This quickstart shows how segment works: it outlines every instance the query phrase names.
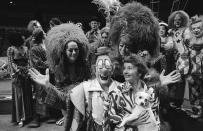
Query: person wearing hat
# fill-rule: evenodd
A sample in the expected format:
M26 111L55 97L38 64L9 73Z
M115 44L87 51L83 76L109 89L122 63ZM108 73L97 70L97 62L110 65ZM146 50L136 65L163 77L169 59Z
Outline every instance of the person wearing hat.
M88 38L90 44L98 40L101 36L99 28L100 27L100 23L97 17L93 17L90 21L89 25L91 29L86 33L86 37Z
M159 24L160 30L159 28L160 41L161 45L160 46L160 51L165 54L165 47L164 49L166 42L167 44L168 34L168 24L164 22L160 22Z
M113 80L111 77L113 70L112 62L108 54L109 54L108 50L104 47L98 48L96 53L97 57L96 61L95 70L96 70L95 75L96 77L87 81L85 81L79 84L66 94L59 91L54 86L49 83L49 77L48 72L44 75L40 74L37 70L33 69L29 71L32 78L35 82L43 86L45 90L51 93L55 94L55 99L53 99L54 104L60 108L66 109L67 113L65 124L65 131L74 130L72 131L79 130L83 131L88 130L86 131L95 130L93 131L107 130L110 128L107 122L105 122L107 117L105 111L106 113L108 102L108 93L118 86L119 82Z
M101 39L101 33L99 29L100 23L97 17L92 17L90 21L89 25L91 28L86 34L87 40L88 38L89 43L88 45L90 50L89 51L89 55L88 57L90 58L88 58L90 62L91 67L94 63L95 57L95 52L98 41Z

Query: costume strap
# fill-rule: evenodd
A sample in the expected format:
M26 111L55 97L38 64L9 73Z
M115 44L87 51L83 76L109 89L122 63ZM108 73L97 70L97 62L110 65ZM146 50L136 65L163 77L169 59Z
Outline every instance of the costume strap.
M88 111L91 116L92 110L92 96L93 92L91 91L89 92L88 105Z

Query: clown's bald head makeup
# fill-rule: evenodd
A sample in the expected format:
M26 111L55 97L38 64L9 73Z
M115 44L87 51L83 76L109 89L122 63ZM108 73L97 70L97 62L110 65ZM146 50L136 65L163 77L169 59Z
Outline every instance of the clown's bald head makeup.
M104 85L102 86L109 85L111 82L111 76L113 72L113 68L111 60L109 56L105 54L101 55L100 54L97 58L96 63L96 77L101 86Z
M194 36L194 37L198 38L202 36L203 34L203 21L202 23L203 20L202 19L198 19L198 17L196 20L192 21L191 26L190 24L190 29L192 33Z

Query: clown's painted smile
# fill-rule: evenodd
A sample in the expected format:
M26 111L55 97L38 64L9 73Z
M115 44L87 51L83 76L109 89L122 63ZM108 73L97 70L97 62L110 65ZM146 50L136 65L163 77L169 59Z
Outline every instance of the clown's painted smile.
M96 64L96 76L98 80L101 85L105 85L110 84L111 80L111 76L113 71L112 63L110 59L107 55L101 55L103 56L98 56Z

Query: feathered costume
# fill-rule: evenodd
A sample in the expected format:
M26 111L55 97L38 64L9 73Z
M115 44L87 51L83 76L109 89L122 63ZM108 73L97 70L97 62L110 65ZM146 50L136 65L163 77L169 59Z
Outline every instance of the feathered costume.
M157 51L158 51L160 38L158 33L159 29L159 25L158 21L154 16L152 11L147 7L137 2L133 2L127 4L119 9L117 14L112 18L110 30L110 38L112 42L113 45L118 45L122 37L125 39L125 43L126 43L132 53L136 53L141 50L147 50L152 56L156 55Z
M64 49L66 45L69 41L75 41L82 46L82 50L84 54L81 56L83 60L86 60L87 56L87 47L88 41L86 37L83 32L83 30L76 25L71 23L68 24L62 24L56 27L54 27L48 32L45 43L46 44L47 54L47 58L50 65L50 68L54 71L56 66L59 64L61 57L63 54Z
M153 14L152 10L138 2L131 2L119 8L118 12L112 17L110 27L110 39L113 45L117 48L119 47L119 44L121 40L126 46L131 53L133 53L137 54L145 50L149 52L153 59L149 61L151 61L149 68L149 74L150 78L145 79L146 84L150 87L152 87L156 89L156 95L154 100L154 104L152 107L154 113L156 117L157 123L160 123L159 116L159 98L160 92L162 93L163 92L160 87L159 74L155 68L158 67L158 68L162 67L162 62L163 56L160 56L160 49L159 24L158 20ZM167 88L161 88L165 90Z
M82 131L87 130L89 131L93 129L99 131L104 128L102 121L103 116L99 113L104 113L103 104L103 99L100 99L100 94L99 94L102 90L99 83L97 79L86 81L82 83L75 87L76 84L66 85L70 88L68 93L59 91L58 89L51 84L47 84L46 90L48 95L46 101L50 105L56 108L66 110L67 115L65 116L65 120L64 124L65 128L65 131L70 131L68 130L74 131L78 130ZM76 41L79 47L80 51L84 51L86 53L82 53L81 59L86 60L86 54L87 39L84 34L81 28L76 25L70 23L68 24L63 24L52 28L48 33L46 40L47 54L47 58L50 65L51 70L55 72L61 71L64 68L59 68L61 63L59 62L64 62L63 57L63 51L66 49L65 46L69 41ZM94 123L95 119L89 119L88 114L88 108L92 106L92 109L93 115L96 111L96 115L99 121L95 122ZM96 92L96 98L89 97L89 92ZM112 88L118 86L117 82L112 82L115 84L111 84ZM89 107L86 102L91 101L88 97L92 99L92 104L88 103ZM63 71L61 76L68 76ZM86 70L82 70L84 74ZM80 67L75 69L80 70ZM86 120L93 120L87 122ZM80 73L78 77L81 77ZM80 58L80 53L78 58ZM95 107L99 108L93 109ZM81 62L80 65L81 67ZM63 67L66 68L68 67ZM76 81L79 82L81 81Z
M119 0L94 0L91 2L98 6L98 11L102 11L105 16L106 20L106 24L108 24L105 26L109 26L112 16L114 16L117 12L121 6L121 4Z
M71 23L67 23L69 24L63 24L53 27L48 33L45 41L47 57L48 64L51 71L54 75L55 83L53 82L51 81L52 84L46 86L48 86L47 90L46 88L47 95L45 100L45 104L46 103L51 106L58 109L62 109L67 111L67 113L72 113L72 104L70 108L66 106L67 101L69 104L70 100L70 99L67 94L68 94L71 89L75 87L77 84L90 78L90 69L87 62L88 49L87 45L88 41L82 29L75 24ZM77 43L79 50L79 54L74 66L76 70L74 75L76 75L75 79L73 79L72 75L66 70L69 66L69 62L67 59L66 54L67 44L71 41L73 41ZM65 130L69 130L67 126L71 125L71 121L69 124L68 120L72 121L72 114L68 114L65 123ZM83 103L82 99L81 101L81 105ZM78 98L79 101L80 97L76 97ZM55 87L52 85L54 83Z
M68 23L70 24L62 24L58 26L52 28L48 33L45 41L47 56L47 60L50 66L51 71L55 74L55 81L57 86L67 86L67 85L83 81L85 79L90 77L89 74L87 60L88 50L88 46L87 48L88 41L82 29L76 25L72 23ZM67 43L71 41L75 41L78 45L79 51L79 55L75 63L76 69L76 75L79 76L75 79L72 79L70 74L67 70L69 63L67 60L65 51L67 47Z

